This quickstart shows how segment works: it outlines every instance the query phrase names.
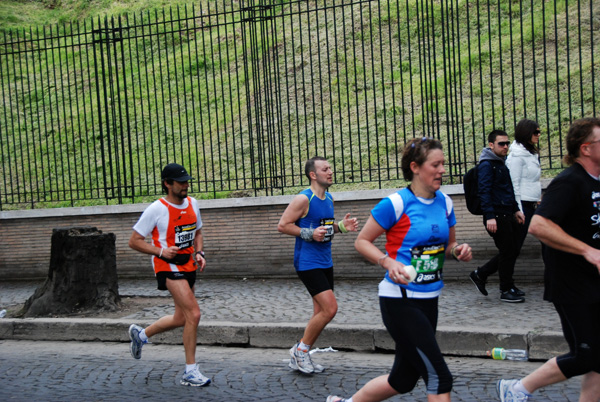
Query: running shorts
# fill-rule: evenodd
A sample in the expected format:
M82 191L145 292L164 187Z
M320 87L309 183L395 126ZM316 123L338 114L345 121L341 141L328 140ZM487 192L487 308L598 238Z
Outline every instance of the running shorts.
M323 291L334 290L333 267L323 269L315 269L303 271L296 271L298 276L302 281L310 294L312 298Z
M188 281L190 288L193 288L195 283L196 277L196 271L182 272L160 271L156 273L156 277L158 285L158 290L168 290L166 284L166 279L176 280L180 280L184 279Z

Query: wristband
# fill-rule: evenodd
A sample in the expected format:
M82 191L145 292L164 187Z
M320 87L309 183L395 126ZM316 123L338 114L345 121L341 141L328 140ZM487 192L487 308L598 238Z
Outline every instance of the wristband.
M313 240L313 235L314 229L306 228L301 228L300 237L302 239L308 242L312 242Z
M163 250L165 249L161 248L160 252L158 257L161 258L162 256Z
M457 244L456 246L454 246L451 250L451 255L454 260L459 261L455 251L458 246Z
M196 255L199 254L205 259L205 253L202 251L196 251L195 255L196 253Z
M341 234L342 233L347 233L348 231L343 222L343 220L340 220L338 223L338 228Z
M379 266L383 267L382 264L381 264L384 259L388 257L388 254L384 254L383 256L379 258L377 262Z

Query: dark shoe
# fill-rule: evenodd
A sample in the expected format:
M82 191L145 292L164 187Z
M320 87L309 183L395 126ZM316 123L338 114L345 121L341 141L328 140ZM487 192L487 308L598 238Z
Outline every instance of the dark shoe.
M477 269L469 274L471 280L482 295L486 296L489 294L488 293L485 287L486 281L481 279L480 278L477 273Z
M514 289L512 288L507 291L505 291L501 292L501 298L500 296L501 301L512 303L517 303L524 302L525 300L523 296L520 296L516 294Z
M524 292L513 285L513 287L511 289L515 295L516 294L517 296L524 297L526 295L525 292Z

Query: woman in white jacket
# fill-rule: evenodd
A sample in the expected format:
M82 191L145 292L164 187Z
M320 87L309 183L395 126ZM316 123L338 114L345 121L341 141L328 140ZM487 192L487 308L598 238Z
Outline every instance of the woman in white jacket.
M519 253L527 234L529 225L537 206L541 199L541 184L540 182L541 170L539 159L539 145L540 130L539 125L534 120L522 119L517 125L515 129L515 139L510 148L506 163L509 168L516 199L520 209L524 214L526 218L522 230L519 246Z

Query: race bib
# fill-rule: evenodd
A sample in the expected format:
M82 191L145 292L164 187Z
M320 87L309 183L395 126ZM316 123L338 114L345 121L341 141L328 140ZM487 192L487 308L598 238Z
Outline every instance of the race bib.
M445 244L438 244L440 245L418 246L411 248L411 263L417 272L417 276L414 282L416 284L428 284L442 280L442 270L445 257Z
M333 225L335 221L335 218L324 218L320 220L320 226L323 226L327 228L327 231L324 238L323 242L331 242L334 236L334 227Z
M178 226L175 227L175 244L180 250L183 249L188 248L193 246L193 242L195 237L196 229L196 223L192 223L194 224L190 224Z

